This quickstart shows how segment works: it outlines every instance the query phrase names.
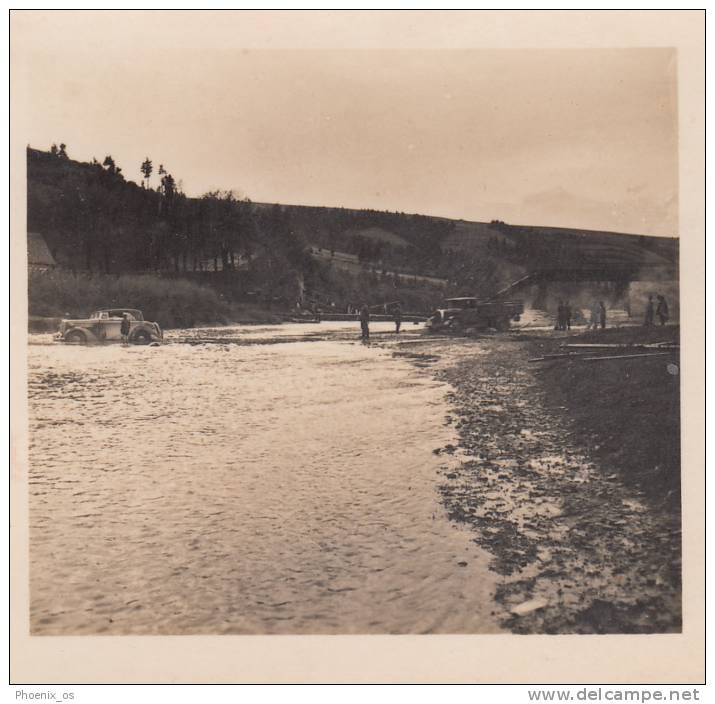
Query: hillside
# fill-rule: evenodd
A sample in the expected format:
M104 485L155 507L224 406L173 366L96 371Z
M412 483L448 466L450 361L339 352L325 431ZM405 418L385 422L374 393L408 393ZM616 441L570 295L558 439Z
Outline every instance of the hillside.
M47 152L28 148L28 230L41 234L58 266L70 271L109 275L150 273L159 277L184 278L212 287L228 300L279 300L291 305L301 297L313 302L342 304L401 299L409 305L428 309L448 293L488 296L536 270L556 281L571 275L576 282L586 275L627 277L646 269L661 278L674 278L678 259L678 239L558 228L511 225L498 221L483 223L404 213L325 207L254 203L219 190L194 199L182 193L179 181L162 169L159 184L149 178L140 185L127 179L110 157L87 164L69 159L64 147Z

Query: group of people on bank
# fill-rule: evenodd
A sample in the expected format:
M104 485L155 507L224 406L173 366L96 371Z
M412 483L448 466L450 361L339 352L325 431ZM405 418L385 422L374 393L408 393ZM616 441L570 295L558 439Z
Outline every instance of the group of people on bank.
M606 325L607 314L605 304L602 300L600 301L594 301L590 310L589 329L599 329L597 328L605 329Z
M369 340L370 309L366 302L360 307L359 317L361 328L361 337L363 341ZM396 303L391 306L392 317L395 325L395 333L399 335L402 321L402 312L400 303Z
M554 329L562 331L570 330L573 318L573 311L569 301L558 300L557 317L556 324ZM590 329L605 328L607 316L605 305L603 301L595 301L590 310L590 319L588 327Z
M598 329L599 327L603 329L606 327L607 313L605 305L603 301L595 301L591 307L588 329ZM559 300L557 310L557 318L555 330L570 330L572 324L573 312L570 303L566 301Z
M573 311L568 301L559 300L557 310L557 319L555 329L558 330L569 330L571 326Z
M648 298L645 311L644 326L650 327L655 325L655 318L657 318L661 326L665 325L669 318L669 311L667 301L663 295L656 294L657 304L653 299L652 293ZM604 301L600 300L594 302L590 309L590 317L588 329L605 329L607 320L607 311ZM573 314L572 309L568 301L558 300L557 317L555 329L565 331L571 328Z
M663 295L657 294L657 307L654 303L652 295L649 295L645 313L644 326L646 327L650 327L654 325L654 316L657 316L661 326L665 325L669 318L669 309L665 298Z

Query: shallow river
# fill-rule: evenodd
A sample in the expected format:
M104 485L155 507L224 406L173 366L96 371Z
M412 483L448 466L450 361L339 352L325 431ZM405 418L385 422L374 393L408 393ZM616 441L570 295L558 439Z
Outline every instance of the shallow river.
M495 575L487 570L488 556L446 517L437 489L446 460L431 451L455 440L444 423L446 386L385 347L360 345L355 322L173 331L161 347L71 347L49 343L46 337L34 336L29 347L31 582L31 627L35 634L114 633L384 633L487 632L499 630L492 612ZM385 341L389 323L370 326Z

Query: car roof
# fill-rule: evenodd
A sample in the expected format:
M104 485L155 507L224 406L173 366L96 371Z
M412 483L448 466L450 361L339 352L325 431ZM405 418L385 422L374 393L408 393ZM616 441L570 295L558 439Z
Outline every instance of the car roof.
M126 308L122 307L112 307L114 308L109 308L97 309L96 313L97 312L109 312L120 311L134 314L135 313L141 313L141 311L137 309Z

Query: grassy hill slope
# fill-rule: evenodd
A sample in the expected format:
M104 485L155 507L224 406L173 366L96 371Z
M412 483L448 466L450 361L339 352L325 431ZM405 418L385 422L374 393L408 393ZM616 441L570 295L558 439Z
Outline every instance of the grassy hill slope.
M429 308L447 294L488 296L528 273L548 267L629 266L674 271L678 258L678 239L557 228L511 225L498 221L483 223L404 213L341 208L257 203L235 198L231 192L213 192L196 199L185 196L170 173L151 189L127 180L109 156L102 162L82 163L70 159L66 154L28 149L28 230L41 233L58 265L72 272L111 276L126 274L185 279L214 289L222 300L269 300L291 305L302 295L312 302L352 303L402 299L408 307Z

